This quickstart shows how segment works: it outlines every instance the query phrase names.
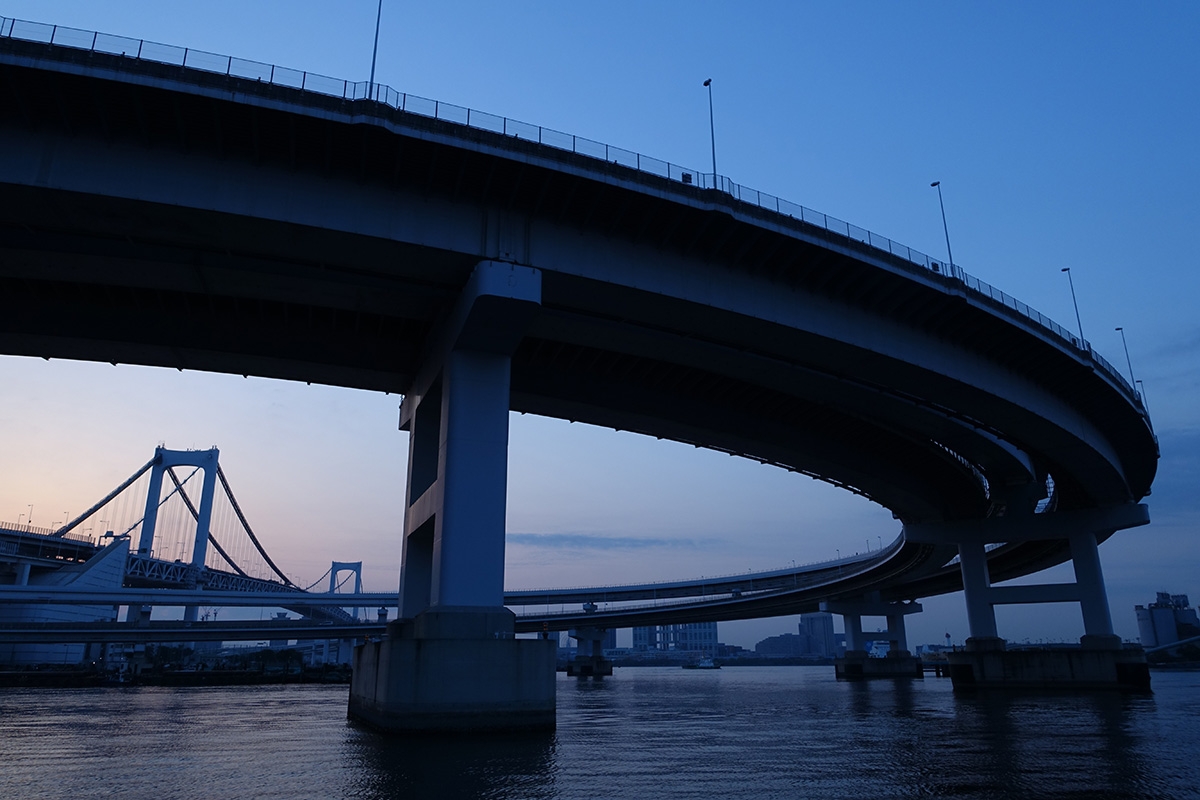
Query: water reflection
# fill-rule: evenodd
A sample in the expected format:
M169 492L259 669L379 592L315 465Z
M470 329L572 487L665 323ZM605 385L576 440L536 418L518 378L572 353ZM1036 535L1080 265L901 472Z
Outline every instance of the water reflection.
M1123 695L1117 692L1096 694L996 692L982 691L955 695L955 735L977 746L961 748L954 761L963 774L975 776L977 787L989 787L992 796L1071 794L1093 798L1141 798L1161 796L1154 791L1162 776L1149 776L1143 752L1146 744L1133 731L1136 714L1154 713L1153 697Z
M500 798L641 800L650 796L729 800L769 798L1003 798L1012 797L1195 798L1200 781L1200 673L1155 676L1155 696L953 693L948 679L838 683L828 667L732 667L706 673L650 668L625 671L603 682L559 681L557 733L532 736L388 737L346 723L346 689L338 687L0 691L0 797L112 797L187 800L197 797Z
M387 736L351 724L352 734L347 746L354 776L349 782L345 796L357 798L413 797L418 798L555 798L555 737L554 733L524 734Z

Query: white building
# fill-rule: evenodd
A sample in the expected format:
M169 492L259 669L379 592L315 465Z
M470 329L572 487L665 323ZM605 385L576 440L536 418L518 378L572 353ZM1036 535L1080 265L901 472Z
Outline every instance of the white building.
M1200 620L1195 609L1191 608L1187 595L1171 595L1166 592L1158 592L1155 602L1147 606L1135 605L1141 643L1146 648L1168 644L1200 634Z
M718 642L717 622L705 622L685 624L638 627L633 628L633 651L663 651L699 653L711 656L716 654Z

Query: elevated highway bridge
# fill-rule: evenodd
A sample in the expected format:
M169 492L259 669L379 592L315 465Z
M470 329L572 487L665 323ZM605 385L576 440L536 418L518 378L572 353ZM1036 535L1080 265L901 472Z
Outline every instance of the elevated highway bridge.
M429 637L453 609L488 609L503 603L503 534L508 412L514 409L713 448L830 482L888 508L903 525L902 538L854 578L784 600L732 596L694 615L708 620L757 602L757 613L790 613L826 599L887 603L965 589L973 638L995 639L994 603L1079 598L1089 636L1112 637L1096 545L1116 530L1144 524L1159 452L1145 405L1112 365L1056 323L960 269L843 222L730 181L555 131L367 85L176 48L5 20L0 46L0 289L8 301L0 322L0 352L302 380L404 395L400 425L410 433L400 604L405 619L426 618ZM1007 591L990 584L1072 559L1075 588ZM478 612L488 631L502 617Z

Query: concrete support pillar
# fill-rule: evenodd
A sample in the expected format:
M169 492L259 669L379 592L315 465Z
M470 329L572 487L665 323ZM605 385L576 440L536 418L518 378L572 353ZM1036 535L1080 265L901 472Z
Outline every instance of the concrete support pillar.
M612 675L613 667L612 662L603 656L603 641L607 632L606 629L587 626L569 631L570 637L577 640L577 655L567 664L567 672L569 676L585 678L590 677L597 679Z
M888 634L890 645L890 653L908 653L905 623L903 614L898 613L887 615Z
M854 614L843 614L843 621L845 632L845 643L847 652L859 651L863 649L862 619L860 615Z
M846 653L834 660L835 674L839 679L860 679L906 677L923 677L921 663L908 652L904 621L904 615L921 612L922 608L918 602L883 601L877 592L858 600L846 600L828 601L821 604L821 611L840 614L843 618L846 641ZM886 617L888 627L889 651L887 658L871 658L863 648L865 644L862 623L862 616Z
M435 521L433 579L431 594L432 605L469 606L502 606L506 506L510 357L491 353L455 350L446 358L442 390L441 451L439 474L442 492L441 513Z
M431 606L499 607L503 605L503 579L509 398L509 356L461 349L446 354L442 376L425 396L410 401L416 406L410 423L408 507L402 557L400 616L411 619Z
M961 571L971 637L975 639L998 639L994 610L989 596L990 580L985 549L981 541L968 541L958 545Z
M16 585L20 586L24 586L28 585L31 569L31 564L27 562L22 562L17 565L17 572L15 582Z
M1081 532L1071 536L1069 540L1076 581L1080 596L1080 601L1086 637L1113 637L1111 616L1100 562L1096 535L1088 532Z
M515 616L503 606L504 551L511 355L540 302L540 272L508 263L482 262L476 268L441 330L432 337L429 353L401 407L401 427L410 431L400 592L400 619L390 624L383 640L355 648L349 708L349 716L386 730L470 730L554 727L556 642L514 639Z

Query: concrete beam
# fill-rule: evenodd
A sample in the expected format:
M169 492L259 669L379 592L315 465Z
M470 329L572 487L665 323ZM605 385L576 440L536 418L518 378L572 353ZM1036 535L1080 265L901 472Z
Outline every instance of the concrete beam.
M1096 535L1149 524L1148 505L1132 503L1128 505L1041 514L994 517L981 520L913 523L904 525L903 536L907 541L940 544L959 544L971 542L983 544L1066 539L1081 533Z
M1081 597L1079 586L1073 584L1051 584L1008 586L991 586L987 592L987 598L991 605L1071 602L1078 602Z
M845 616L865 616L884 617L917 613L923 610L920 602L842 601L821 601L820 610Z
M510 356L518 345L541 302L541 270L510 263L494 261L482 261L475 268L451 312L430 338L430 345L419 371L401 406L400 428L409 431L416 406L434 384L450 352L458 348Z

